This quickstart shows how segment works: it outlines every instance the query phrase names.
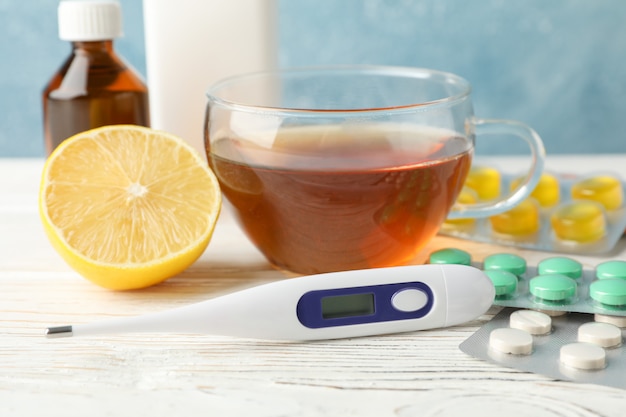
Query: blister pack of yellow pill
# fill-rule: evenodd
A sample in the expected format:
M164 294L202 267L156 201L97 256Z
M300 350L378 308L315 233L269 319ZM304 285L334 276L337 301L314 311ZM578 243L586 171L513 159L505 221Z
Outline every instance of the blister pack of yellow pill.
M599 173L583 176L559 173L545 172L530 197L509 211L483 219L463 219L447 220L440 229L440 234L472 240L529 249L564 253L599 254L609 252L624 233L626 226L626 209L624 199L626 186L617 175L609 173ZM521 179L490 166L478 166L472 168L457 200L457 204L472 204L494 200L514 189Z

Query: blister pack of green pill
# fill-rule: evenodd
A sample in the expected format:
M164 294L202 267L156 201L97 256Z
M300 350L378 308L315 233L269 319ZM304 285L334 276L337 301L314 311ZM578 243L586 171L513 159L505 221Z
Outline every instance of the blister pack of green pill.
M584 268L582 264L576 260L565 256L548 256L535 266L529 266L524 258L511 253L499 253L488 256L481 262L473 262L470 254L457 248L448 248L431 253L428 262L438 264L458 264L471 265L483 270L495 286L494 305L510 307L542 310L554 315L564 312L592 313L613 316L626 316L626 260L612 260L598 263L594 268Z

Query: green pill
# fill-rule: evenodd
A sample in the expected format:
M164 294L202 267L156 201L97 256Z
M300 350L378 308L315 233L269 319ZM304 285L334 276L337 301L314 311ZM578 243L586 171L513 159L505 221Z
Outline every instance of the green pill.
M599 279L608 279L617 278L626 280L626 261L615 260L613 261L609 261L599 264L596 268L596 277Z
M517 276L523 275L526 271L526 263L525 259L517 255L504 253L487 256L484 260L483 268L486 270L500 270L509 272Z
M591 283L589 287L589 294L592 299L602 304L615 307L618 306L624 306L626 309L626 280L617 278L607 279L597 280Z
M485 274L489 277L493 284L495 288L495 293L496 297L504 297L513 295L516 292L518 283L517 276L509 271L501 270L484 270Z
M450 264L471 265L471 255L467 252L459 249L451 248L443 249L431 253L429 259L429 264Z
M532 295L540 299L552 302L562 302L571 299L576 296L577 288L576 281L570 277L560 274L547 274L538 276L529 280L529 290Z
M554 258L549 258L542 261L538 264L538 275L557 274L563 275L575 279L579 279L582 275L583 268L581 263L573 259L565 257L552 257Z

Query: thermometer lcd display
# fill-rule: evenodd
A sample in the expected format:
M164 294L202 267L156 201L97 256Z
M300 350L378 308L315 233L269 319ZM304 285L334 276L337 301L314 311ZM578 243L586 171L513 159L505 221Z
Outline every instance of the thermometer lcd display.
M374 293L362 293L360 294L353 294L323 297L321 300L321 310L323 319L331 319L347 317L371 315L375 313L374 300Z

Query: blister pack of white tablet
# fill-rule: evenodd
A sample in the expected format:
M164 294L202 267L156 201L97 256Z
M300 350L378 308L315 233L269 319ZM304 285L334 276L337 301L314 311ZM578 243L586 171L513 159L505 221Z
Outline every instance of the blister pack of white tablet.
M566 313L559 315L549 315L540 311L510 308L505 308L460 345L460 349L468 355L506 367L544 375L556 379L603 385L626 389L626 347L624 343L626 335L626 317L608 316L579 313Z

